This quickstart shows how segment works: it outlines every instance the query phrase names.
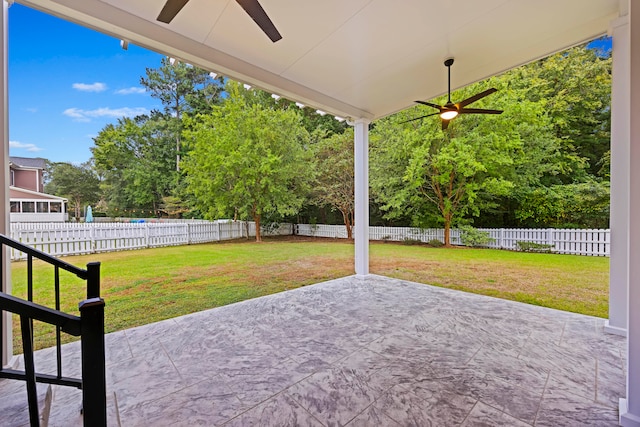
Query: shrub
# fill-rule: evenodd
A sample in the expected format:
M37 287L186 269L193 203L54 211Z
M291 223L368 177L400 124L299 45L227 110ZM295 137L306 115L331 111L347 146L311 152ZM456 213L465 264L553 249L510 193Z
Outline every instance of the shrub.
M532 252L542 252L551 253L554 245L547 244L543 244L534 242L522 241L517 241L516 243L517 249L521 251Z
M473 227L467 225L458 227L461 232L460 238L462 243L466 246L486 246L490 243L494 242L496 240L489 236L489 232L481 231Z
M432 247L437 248L444 246L444 243L441 241L437 239L433 239L428 242L428 245Z
M309 221L311 231L311 235L314 237L319 228L319 227L317 224L317 220L315 217L311 217Z
M421 240L407 237L405 237L402 242L406 245L417 245L422 244L422 242Z
M261 224L261 231L263 235L268 235L273 234L279 229L280 225L278 222L269 222Z

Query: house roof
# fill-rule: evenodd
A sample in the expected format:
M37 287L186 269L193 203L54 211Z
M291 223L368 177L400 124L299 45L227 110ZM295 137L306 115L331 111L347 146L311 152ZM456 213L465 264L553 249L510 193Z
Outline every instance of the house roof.
M259 0L263 7L284 38L273 44L234 0L190 0L169 25L156 20L165 0L17 0L18 2L168 55L324 111L343 117L374 119L385 116L411 106L416 99L429 99L447 92L447 77L443 60L453 56L456 61L452 69L452 89L467 85L536 59L603 35L626 2L617 0L348 0Z
M37 192L26 189L13 186L10 186L11 194L10 200L26 199L30 200L39 199L48 199L48 200L65 202L69 199L66 198L48 194L46 193Z
M15 166L21 168L26 168L45 169L46 165L46 160L42 158L28 158L22 157L10 156L10 163Z

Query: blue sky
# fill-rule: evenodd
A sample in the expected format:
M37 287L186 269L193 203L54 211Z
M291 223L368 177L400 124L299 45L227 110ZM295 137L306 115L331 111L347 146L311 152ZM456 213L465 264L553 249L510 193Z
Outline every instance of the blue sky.
M42 157L52 161L85 162L91 157L92 140L106 124L116 122L118 117L131 116L162 108L160 102L149 96L139 84L140 77L145 76L145 68L155 68L160 65L161 55L132 45L126 51L121 48L119 40L14 3L9 9L9 98L10 112L9 123L10 156Z

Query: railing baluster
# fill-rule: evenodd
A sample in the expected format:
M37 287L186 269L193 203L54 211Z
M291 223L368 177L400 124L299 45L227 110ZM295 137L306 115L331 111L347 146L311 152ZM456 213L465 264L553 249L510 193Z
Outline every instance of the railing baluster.
M87 299L95 298L100 297L100 262L92 262L87 264Z
M24 360L28 402L30 422L31 427L39 427L39 413L37 397L37 390L33 349L32 339L33 339L32 319L24 315L20 317L23 346L23 360Z
M31 254L28 254L27 259L27 285L28 301L34 302L33 301L33 258Z
M56 328L56 346L57 368L57 374L58 378L62 378L62 366L61 343L61 329L58 325ZM54 281L55 303L55 309L60 312L60 290L59 267L55 265L54 270Z
M31 254L29 254L27 260L27 283L28 301L33 302L33 258ZM30 319L31 335L31 346L33 346L33 338L34 340L33 331L33 321L34 320Z

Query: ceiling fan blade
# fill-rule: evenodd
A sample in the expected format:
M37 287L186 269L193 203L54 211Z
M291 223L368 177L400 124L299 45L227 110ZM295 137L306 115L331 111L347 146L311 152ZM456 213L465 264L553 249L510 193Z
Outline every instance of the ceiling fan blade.
M403 121L397 124L401 124L410 122L422 119L428 117L440 114L441 113L433 113L431 114L430 114L418 117L404 121Z
M439 105L424 101L420 101L419 100L415 101L415 102L420 104L429 106L435 108L439 110L442 110L443 107Z
M158 21L169 24L174 18L186 4L190 0L167 0L165 4L157 18Z
M449 125L450 120L442 120L442 129L443 131L447 129Z
M237 2L266 34L273 42L276 42L283 38L260 4L257 0L235 0Z
M459 109L463 107L479 100L495 92L497 92L497 89L493 88L491 88L484 91L464 100L456 104Z
M482 109L466 109L464 108L459 111L459 114L500 114L504 112L502 110Z

